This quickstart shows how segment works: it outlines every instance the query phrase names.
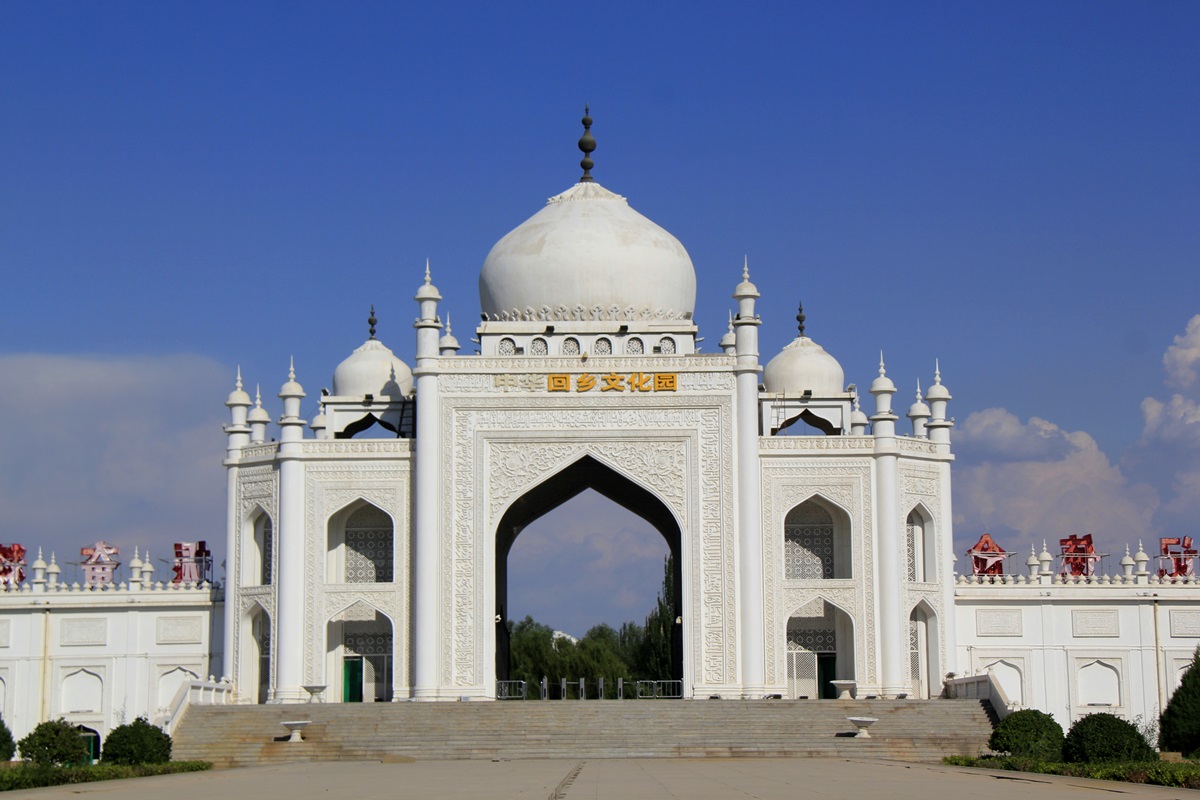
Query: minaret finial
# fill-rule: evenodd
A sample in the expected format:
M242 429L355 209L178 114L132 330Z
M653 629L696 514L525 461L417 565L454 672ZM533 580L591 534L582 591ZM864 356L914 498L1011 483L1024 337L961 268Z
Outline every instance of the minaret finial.
M886 375L883 351L881 349L880 357L880 361L878 374L882 377Z
M593 182L594 179L589 172L594 166L594 162L591 157L591 153L596 149L596 141L590 131L593 121L590 115L590 107L585 102L585 114L581 121L584 127L584 132L578 143L579 149L585 154L580 163L583 173L580 182Z
M256 384L256 407L261 409L261 397L260 384Z
M451 335L451 326L450 315L447 311L446 318L446 323L445 327L447 336Z
M376 339L376 325L378 321L375 315L374 305L372 304L370 308L370 315L368 319L369 329L369 338L372 340Z
M241 390L243 387L242 377L240 368L239 364L237 368L236 386L236 390Z
M430 259L427 257L426 261L424 281L426 285L432 284L431 283Z
M923 399L920 382L920 380L918 377L916 384L916 402L921 403Z
M744 259L743 278L744 281L749 281L748 255L744 255Z
M798 314L795 316L798 324L798 329L800 337L805 337L805 324L806 316L803 311L802 303L798 303Z
M940 372L940 368L939 359L935 358L935 384L941 384Z
M295 378L294 363L294 356L290 356L289 373L289 380L293 382Z

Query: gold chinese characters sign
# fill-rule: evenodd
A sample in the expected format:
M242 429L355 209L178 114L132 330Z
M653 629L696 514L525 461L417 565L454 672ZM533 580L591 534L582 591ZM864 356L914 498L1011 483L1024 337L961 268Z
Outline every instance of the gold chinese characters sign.
M592 391L633 393L638 392L674 392L678 390L678 373L646 373L642 372L622 373L611 372L607 374L546 374L546 391L551 392L571 392L584 393ZM519 375L498 375L494 377L497 388L509 389L518 387L525 382L521 378L531 378L535 376Z

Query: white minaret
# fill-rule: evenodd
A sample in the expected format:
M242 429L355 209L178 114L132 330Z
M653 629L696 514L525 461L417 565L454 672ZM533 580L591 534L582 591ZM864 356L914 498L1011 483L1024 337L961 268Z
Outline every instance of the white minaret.
M761 516L761 481L759 469L759 374L758 327L761 323L755 312L755 301L760 295L754 284L749 281L748 259L744 265L742 282L736 287L733 297L738 302L738 313L734 319L736 366L736 487L738 511L739 577L739 631L738 638L742 692L744 697L761 697L766 691L764 620L763 543Z
M228 397L226 404L230 411L230 424L224 427L227 438L227 451L224 463L227 469L226 563L224 617L223 660L222 668L224 676L232 676L234 672L233 664L234 644L237 628L236 599L231 589L234 584L236 541L238 522L237 492L238 470L241 450L250 443L250 428L247 424L247 411L250 406L250 398L244 390L239 365L234 390Z
M947 418L947 409L948 403L952 398L950 392L941 384L940 365L935 359L935 373L934 384L928 388L925 398L931 408L931 418L927 425L928 434L931 441L948 445L950 441L950 429L955 423Z
M906 573L898 505L898 473L895 425L898 418L892 411L892 395L897 391L894 383L887 377L882 352L878 376L871 384L870 393L875 397L876 413L870 417L875 443L875 489L877 504L876 532L879 638L881 658L881 694L888 698L910 690L905 668L908 639L908 620L902 604L901 578Z
M437 313L437 304L442 298L436 287L432 286L429 265L427 260L424 283L413 298L418 302L420 315L414 324L416 331L416 367L413 371L416 388L416 416L413 536L414 551L413 560L412 635L413 669L412 694L415 699L436 699L438 692L438 655L441 636L450 634L439 629L439 553L438 499L440 492L440 473L438 423L439 394L437 365L440 324Z
M283 400L283 413L278 423L281 429L279 453L279 524L277 561L279 570L277 592L276 631L277 635L276 678L270 701L277 703L300 702L308 696L303 689L304 639L304 554L305 532L304 509L304 465L300 460L305 422L300 416L301 402L306 395L301 386L295 379L294 359L289 367L288 380L281 388L278 395Z
M267 427L270 422L270 414L261 406L261 388L256 385L256 395L254 408L250 410L247 419L250 425L250 444L265 444Z

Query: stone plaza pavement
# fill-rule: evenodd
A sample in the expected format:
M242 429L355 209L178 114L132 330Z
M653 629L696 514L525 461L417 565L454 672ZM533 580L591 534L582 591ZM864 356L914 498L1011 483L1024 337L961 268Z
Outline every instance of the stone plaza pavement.
M876 798L926 800L932 797L1019 800L1026 798L1111 798L1113 792L1126 796L1152 798L1200 797L1189 790L1060 777L886 761L803 758L751 759L622 759L575 761L439 761L391 764L371 762L300 763L58 787L6 793L9 798L120 798L124 800L207 800L251 797L299 799L351 796L358 800L381 798L443 798L453 800L512 798L550 800L601 798L605 800L657 800L661 798L789 800L800 798Z

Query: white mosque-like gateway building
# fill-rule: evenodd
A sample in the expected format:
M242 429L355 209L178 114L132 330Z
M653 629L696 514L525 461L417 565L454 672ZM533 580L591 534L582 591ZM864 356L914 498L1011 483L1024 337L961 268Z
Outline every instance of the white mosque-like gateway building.
M801 311L797 337L776 355L759 352L758 290L745 267L729 281L737 310L716 354L697 352L696 273L683 244L591 178L591 119L585 116L583 178L497 242L482 264L477 355L464 355L438 311L442 297L428 269L417 290L416 350L407 362L376 338L373 313L367 341L339 365L313 419L301 418L313 401L292 371L279 391L281 413L276 419L238 384L226 403L228 497L224 586L195 581L155 582L148 556L101 586L65 585L41 555L0 596L0 712L18 737L42 719L61 716L100 733L141 714L162 720L191 684L215 675L237 703L378 701L492 699L507 676L507 555L524 526L589 488L643 517L668 541L677 578L674 680L684 698L822 697L833 679L854 681L857 697L938 697L946 676L990 673L1008 705L1043 708L1064 723L1100 708L1130 718L1156 716L1200 642L1200 590L1187 568L1162 577L1140 546L1113 577L1100 574L1085 557L1017 556L999 573L995 551L979 550L980 574L955 575L951 517L951 395L935 369L901 419L884 363L860 367L873 378L865 392L847 384L841 364L807 335Z

